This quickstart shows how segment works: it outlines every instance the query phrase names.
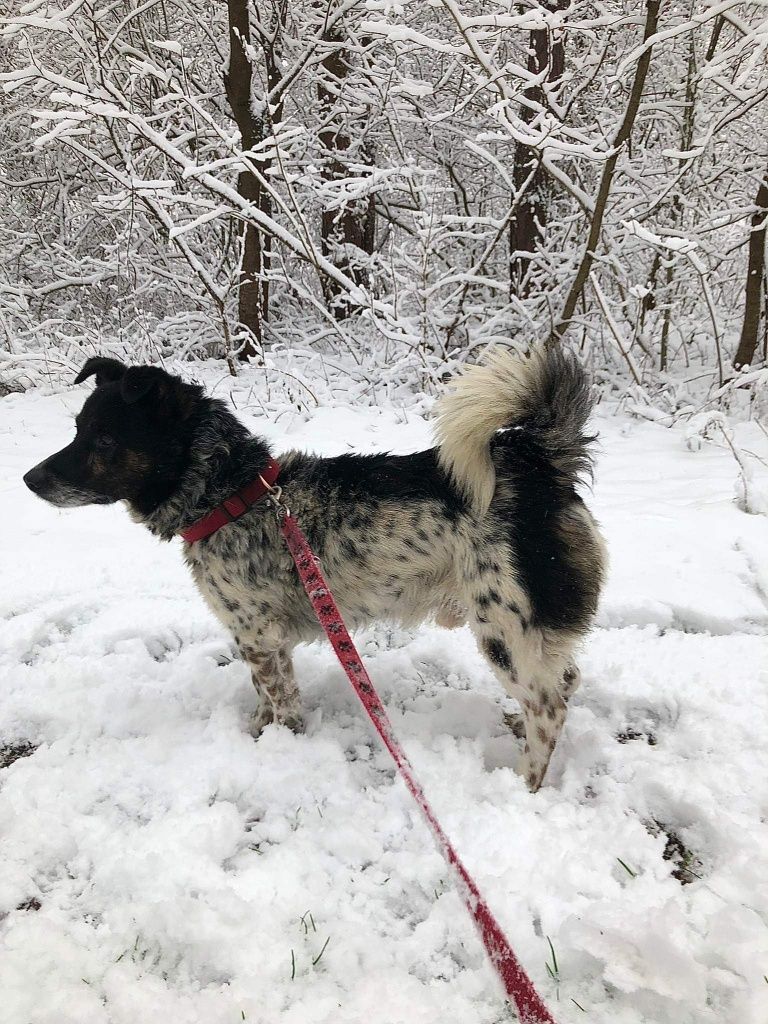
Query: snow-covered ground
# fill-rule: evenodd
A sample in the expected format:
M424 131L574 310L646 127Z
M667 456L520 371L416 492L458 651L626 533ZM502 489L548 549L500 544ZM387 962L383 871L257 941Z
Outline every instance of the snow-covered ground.
M419 814L373 735L328 647L319 643L297 651L297 673L310 716L306 736L270 726L257 743L246 732L252 697L246 669L233 657L230 641L196 594L175 545L161 545L117 507L58 511L35 499L21 484L22 471L66 442L87 387L65 393L16 395L0 400L0 1016L3 1024L438 1024L492 1024L510 1019L487 961ZM730 451L711 443L690 452L681 430L598 412L601 445L592 504L608 537L613 567L598 622L580 658L584 676L544 788L532 797L510 767L517 749L501 723L509 704L465 630L376 628L360 636L362 650L434 806L558 1021L603 1024L766 1024L768 1002L768 519L739 512L733 500L737 468ZM312 413L238 382L234 395L241 416L281 447L306 446L320 452L416 449L429 443L426 403L367 408L342 392ZM766 437L748 424L735 433L741 446L768 459ZM761 485L766 467L748 455Z

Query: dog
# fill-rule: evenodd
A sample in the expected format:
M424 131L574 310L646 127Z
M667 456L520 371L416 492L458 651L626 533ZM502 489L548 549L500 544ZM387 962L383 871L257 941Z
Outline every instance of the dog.
M279 486L316 553L348 626L355 628L383 619L411 626L431 618L446 628L468 623L490 667L523 711L508 722L525 743L518 769L533 792L540 787L565 718L567 705L580 680L572 655L594 617L607 559L598 526L575 488L590 466L591 437L584 433L592 402L589 383L578 361L557 350L537 350L524 360L507 349L496 349L480 364L468 366L437 404L437 447L405 456L346 454L328 459L293 450L280 456ZM272 455L265 441L251 434L221 401L155 366L129 366L109 357L89 357L75 383L95 377L95 387L76 419L74 441L27 472L23 481L37 495L60 508L125 501L132 517L162 539L171 540L264 473ZM251 673L259 702L251 724L255 736L270 722L301 730L302 713L290 655L295 645L322 635L266 498L211 535L184 546L184 556L202 596L233 637Z

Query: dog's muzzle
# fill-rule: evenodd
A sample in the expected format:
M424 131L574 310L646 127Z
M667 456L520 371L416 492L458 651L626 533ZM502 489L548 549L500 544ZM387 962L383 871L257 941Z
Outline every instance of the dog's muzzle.
M42 496L48 485L50 480L50 475L46 467L45 461L32 468L24 475L23 480L26 486L34 493Z
M49 503L58 507L77 507L93 504L106 504L114 501L110 497L91 490L77 487L58 477L50 468L50 458L32 468L24 475L23 480L27 487L36 495Z

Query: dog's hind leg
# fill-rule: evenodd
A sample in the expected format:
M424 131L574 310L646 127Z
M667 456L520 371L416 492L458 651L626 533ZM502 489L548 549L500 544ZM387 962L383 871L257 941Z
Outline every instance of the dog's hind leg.
M532 792L538 790L542 783L565 720L567 705L556 682L562 674L552 675L544 671L532 677L529 693L522 700L525 735L524 752L517 769L525 779Z
M282 648L275 651L262 651L244 643L240 645L241 654L251 670L251 678L257 693L259 704L251 720L251 733L257 737L266 725L273 722L284 725L296 732L301 732L303 725L299 692L295 682L291 656L288 648Z
M562 700L567 704L573 694L578 688L581 682L581 674L579 668L574 662L570 662L565 669L559 689ZM524 739L526 734L525 717L524 713L506 713L503 719L516 738Z
M448 629L453 629L458 628L466 624L467 620L467 614L466 609L456 602L452 600L447 600L438 610L435 617L435 621L438 626Z
M470 624L482 651L507 692L518 700L522 708L521 720L511 723L515 735L525 739L525 749L517 769L533 792L540 787L565 719L567 703L564 695L574 690L578 675L571 661L572 639L564 640L551 633L546 635L532 624L522 609L525 604L524 596L498 573L490 570L480 576L482 583L469 604L473 611Z

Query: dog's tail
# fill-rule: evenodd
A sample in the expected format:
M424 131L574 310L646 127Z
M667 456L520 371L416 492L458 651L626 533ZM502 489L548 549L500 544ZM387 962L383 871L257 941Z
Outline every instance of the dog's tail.
M492 500L496 481L490 446L496 432L505 428L513 428L524 433L527 441L535 447L562 483L573 486L580 474L589 472L591 465L588 445L595 439L583 432L593 404L588 378L576 358L557 349L536 348L526 360L509 349L495 348L488 353L480 364L468 366L458 378L453 389L440 399L437 405L439 460L477 514L484 514Z

